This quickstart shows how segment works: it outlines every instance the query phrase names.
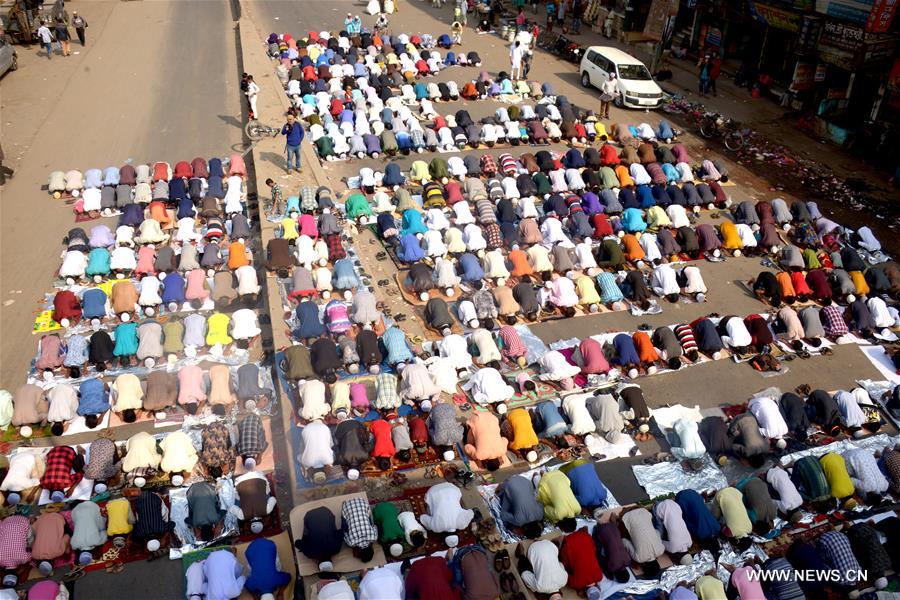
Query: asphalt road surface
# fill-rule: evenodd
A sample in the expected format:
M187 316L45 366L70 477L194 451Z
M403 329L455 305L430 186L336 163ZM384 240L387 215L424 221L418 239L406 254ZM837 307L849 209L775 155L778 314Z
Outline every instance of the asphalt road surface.
M3 145L11 167L18 160L17 172L4 188L0 219L0 387L12 390L22 384L38 344L31 332L35 312L44 293L50 291L59 265L64 234L75 225L72 210L41 190L51 170L83 169L166 159L170 163L199 156L228 155L241 140L238 71L232 10L228 0L193 2L168 1L130 2L92 0L67 3L67 9L80 11L89 21L86 49L74 41L72 57L54 56L49 62L37 46L19 47L19 70L3 77Z

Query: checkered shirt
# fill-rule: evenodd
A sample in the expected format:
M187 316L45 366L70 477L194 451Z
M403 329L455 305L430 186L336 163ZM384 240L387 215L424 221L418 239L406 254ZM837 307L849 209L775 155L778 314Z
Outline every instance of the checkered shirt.
M341 259L346 258L346 252L342 243L341 236L338 234L329 234L324 237L328 250L329 259L332 263Z
M849 330L841 311L836 305L830 305L822 308L820 314L826 335L837 337L847 334Z
M888 450L883 457L885 467L891 483L891 490L895 492L900 491L900 452L893 450Z
M27 542L30 526L28 518L20 515L12 515L0 522L0 568L9 569L15 569L31 560L31 555L27 549Z
M237 452L243 456L253 456L258 455L265 451L268 445L260 417L254 414L250 414L240 422L238 426L238 433Z
M83 476L81 472L73 473L72 470L77 454L74 449L68 446L58 446L49 451L46 458L46 470L40 481L41 487L49 491L65 490L71 486L80 482Z
M522 341L518 332L513 326L502 326L499 331L499 336L503 345L503 354L509 357L515 357L524 356L528 350Z
M855 572L861 568L852 550L850 542L845 534L835 531L829 531L818 538L815 545L826 564L840 572L840 583L844 585L855 584Z
M877 578L886 571L891 570L891 560L881 543L878 532L869 523L858 523L846 530L846 535L856 556L861 558L861 562L869 572L869 578Z
M483 226L482 229L486 242L487 248L493 250L503 247L503 238L501 229L497 223L491 223Z
M623 295L615 280L615 276L607 272L602 272L595 277L600 290L601 302L605 304L609 304L623 299Z
M364 548L374 543L378 537L378 531L373 521L370 504L363 498L354 498L344 502L341 509L342 527L344 534L344 541L348 546L356 548Z
M481 157L481 169L483 174L487 176L491 176L497 174L497 165L493 157L489 154L486 154Z
M304 212L314 212L318 207L318 203L316 197L316 188L309 186L305 186L300 190L301 204L301 210Z
M388 409L397 408L401 402L398 392L397 379L395 375L387 373L381 373L376 378L376 393L375 406L379 409Z
M805 600L805 595L796 580L793 574L794 570L793 566L783 557L778 557L767 560L762 566L763 571L772 572L786 571L790 574L783 579L774 576L767 585L768 596L774 600Z

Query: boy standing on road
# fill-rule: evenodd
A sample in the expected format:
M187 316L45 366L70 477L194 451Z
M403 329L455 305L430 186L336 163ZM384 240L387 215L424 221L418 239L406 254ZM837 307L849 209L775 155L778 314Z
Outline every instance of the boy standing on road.
M83 17L79 16L77 12L73 10L72 26L75 28L77 36L83 48L85 45L85 30L88 26L87 21Z
M46 22L42 22L41 27L39 28L37 33L41 40L42 45L45 47L47 53L48 61L52 56L52 40L53 42L52 34L50 30L47 26Z
M251 120L258 119L257 106L258 93L260 92L260 88L255 82L252 75L247 75L247 89L245 93L248 99L250 111L249 117Z
M619 93L616 74L610 73L609 77L604 82L601 86L601 118L609 119L609 109L611 102L613 102Z
M281 133L286 136L287 172L290 173L292 166L292 158L295 158L297 173L302 172L301 165L300 145L304 137L304 130L302 124L296 121L294 115L290 114L287 117L287 122L283 127Z

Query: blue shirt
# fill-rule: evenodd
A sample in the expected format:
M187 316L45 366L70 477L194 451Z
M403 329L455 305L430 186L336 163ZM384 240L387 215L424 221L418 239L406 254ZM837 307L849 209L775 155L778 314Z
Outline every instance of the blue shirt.
M85 319L98 318L103 318L106 314L106 309L107 295L100 288L92 288L85 291L82 296L82 314Z
M464 253L459 258L458 266L460 271L460 275L463 281L469 282L481 280L484 276L484 271L477 257L470 253Z
M388 363L392 365L411 360L413 357L406 342L405 334L396 327L392 326L385 331L382 337L382 341L388 354Z
M296 121L291 125L286 123L283 127L281 133L287 136L287 144L290 146L299 146L304 138L304 130L302 125Z
M72 335L67 339L66 344L67 350L64 362L64 366L75 367L80 366L87 362L89 357L88 340L84 336L78 335Z
M94 415L99 415L109 410L110 406L108 400L109 396L102 381L95 378L91 378L82 382L79 388L79 405L76 413L81 416Z
M258 595L274 593L277 589L288 584L292 577L287 573L278 570L276 566L277 548L274 542L265 538L256 538L247 548L245 557L250 567L250 574L245 583L245 588L252 593Z
M538 412L544 424L544 429L540 433L542 437L553 437L561 435L567 431L568 427L561 415L557 406L551 401L543 401L537 405Z
M681 509L686 526L693 537L700 540L715 539L722 527L712 514L700 494L692 489L681 490L674 498Z
M137 352L139 342L137 334L137 323L131 322L119 324L115 330L115 343L113 355L118 357L127 356L134 356Z
M591 507L605 505L608 492L597 474L593 462L588 463L577 466L570 470L566 474L570 482L571 488L580 505Z

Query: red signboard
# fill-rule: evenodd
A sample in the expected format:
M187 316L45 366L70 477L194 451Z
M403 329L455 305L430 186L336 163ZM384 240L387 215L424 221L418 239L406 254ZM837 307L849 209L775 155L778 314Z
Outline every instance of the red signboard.
M876 0L869 14L866 24L866 31L872 33L884 33L888 31L897 9L898 0Z

